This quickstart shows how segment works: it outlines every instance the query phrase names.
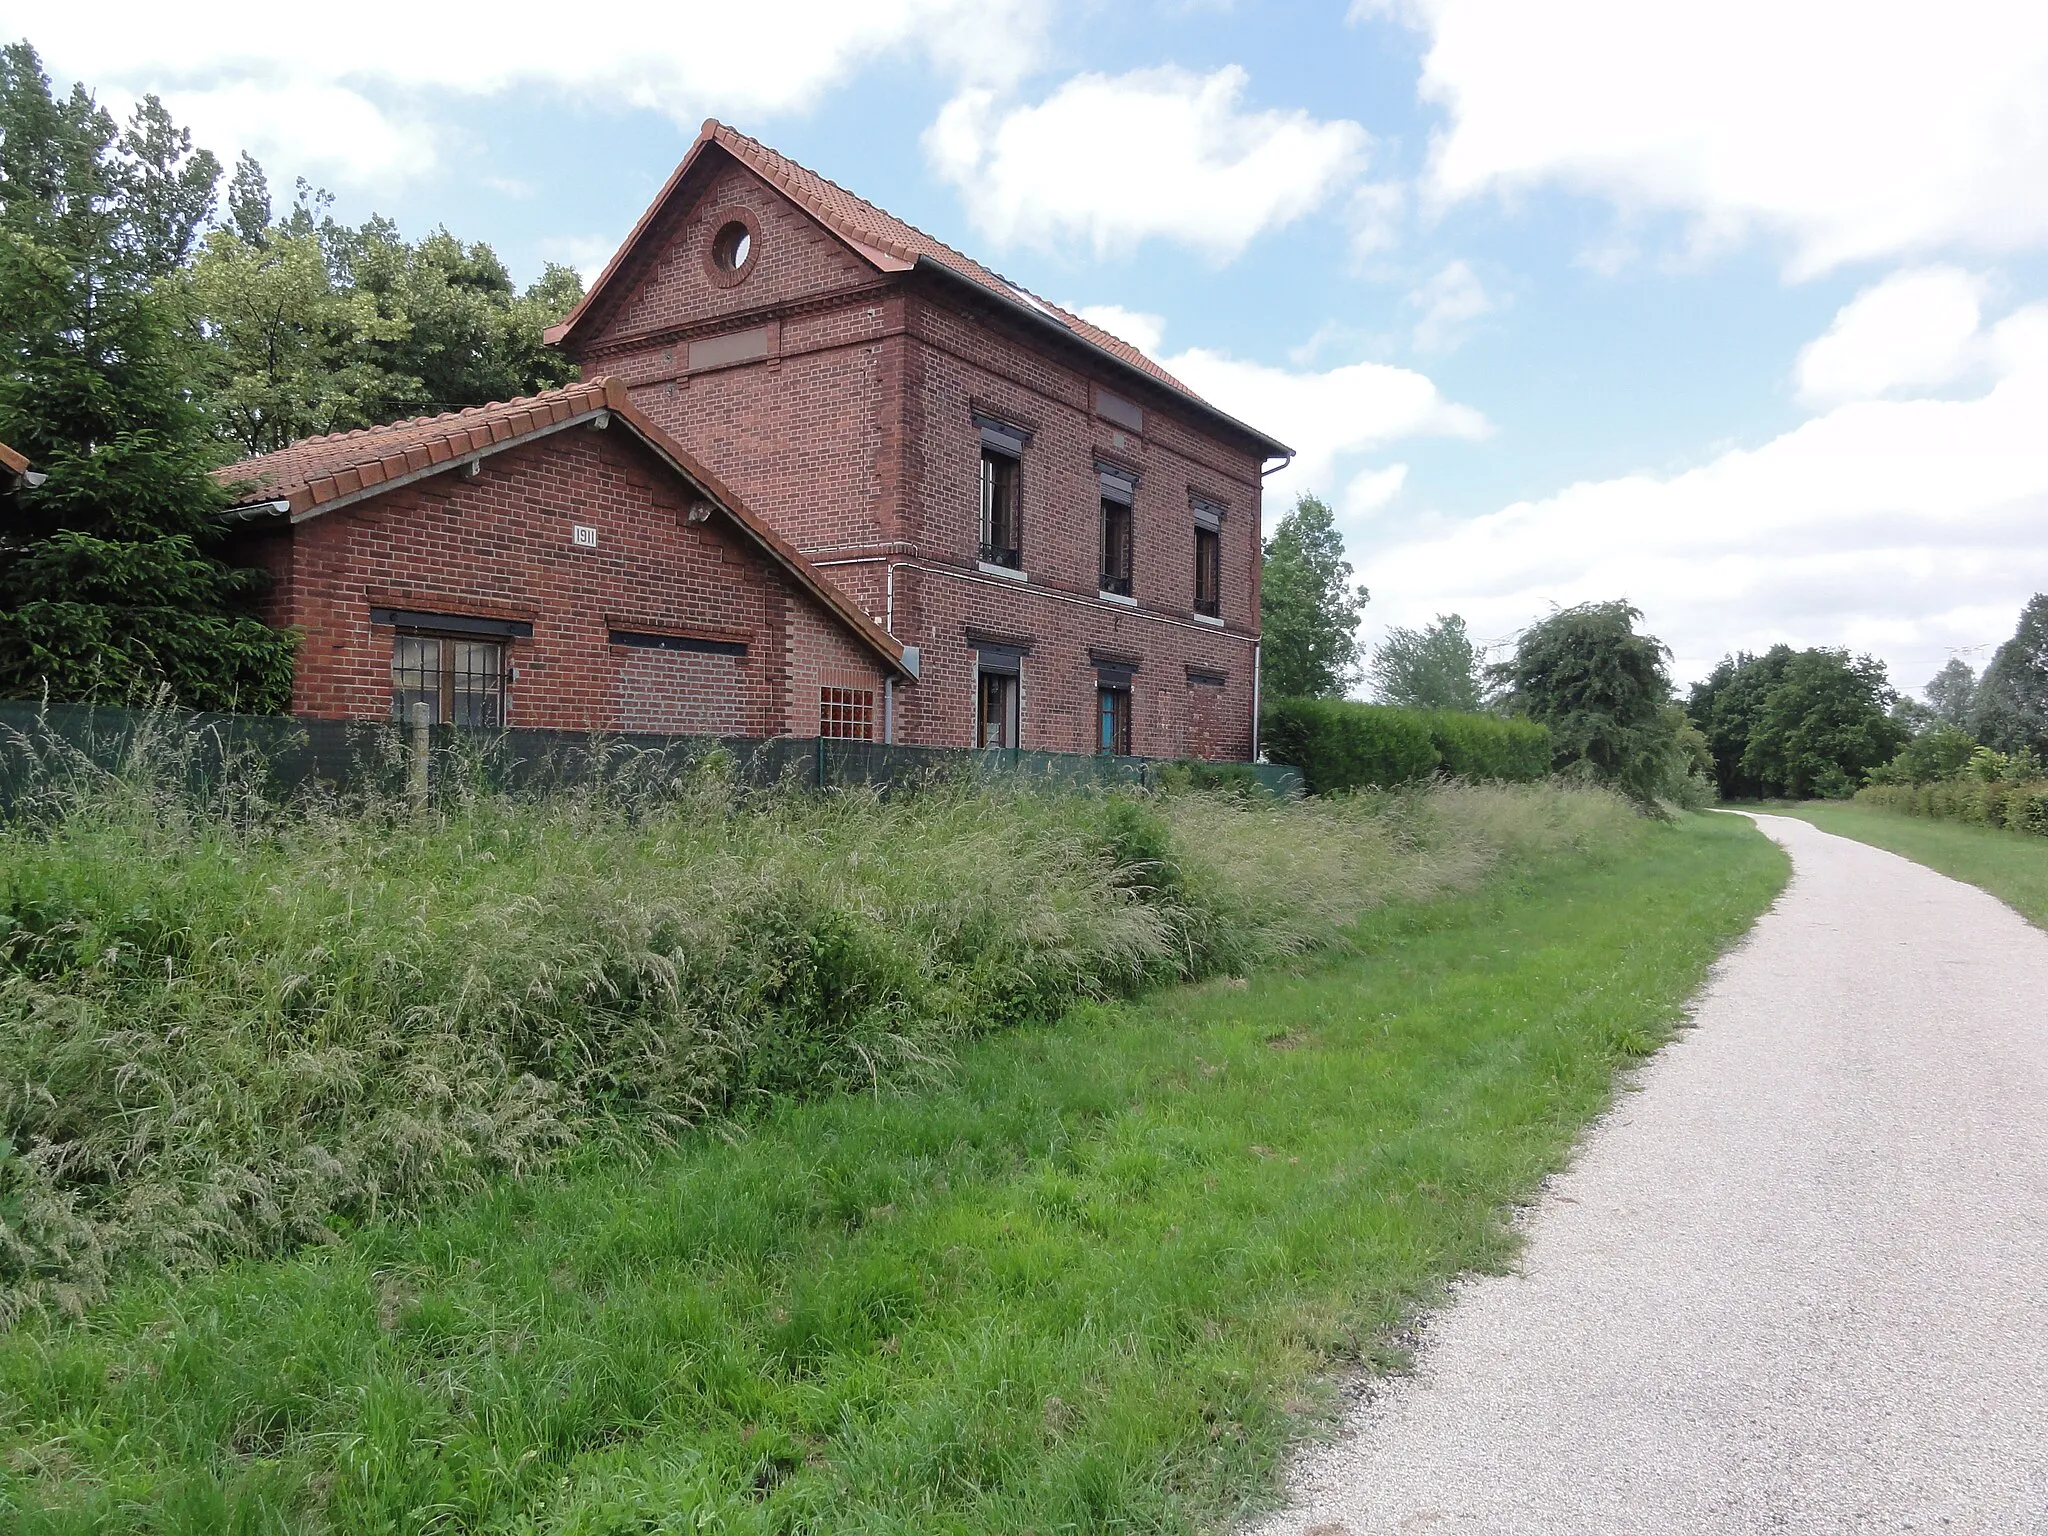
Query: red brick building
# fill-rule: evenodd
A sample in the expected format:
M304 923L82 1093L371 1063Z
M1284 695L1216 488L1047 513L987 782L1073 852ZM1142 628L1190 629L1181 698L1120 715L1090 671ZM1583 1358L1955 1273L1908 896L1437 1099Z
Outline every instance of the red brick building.
M897 695L895 739L911 742L1245 759L1255 746L1261 469L1287 448L1215 409L1127 343L1011 285L995 273L731 129L712 121L581 304L549 335L592 376L620 379L635 406L717 475L919 658L920 681Z
M409 717L424 702L433 720L469 724L753 736L886 737L898 685L914 680L916 658L631 402L619 383L603 379L504 404L301 442L221 472L241 490L237 558L269 570L268 620L301 630L294 712L325 718Z

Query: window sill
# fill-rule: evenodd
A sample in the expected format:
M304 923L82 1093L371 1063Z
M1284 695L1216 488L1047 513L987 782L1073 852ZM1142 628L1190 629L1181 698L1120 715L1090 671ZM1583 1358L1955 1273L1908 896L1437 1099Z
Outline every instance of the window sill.
M1135 597L1098 590L1098 600L1126 607L1135 608L1140 605Z
M1029 579L1027 573L1019 569L984 561L977 561L978 568L981 573L1019 582L1025 582Z
M1191 615L1195 622L1207 626L1220 629L1224 627L1225 621L1220 617L1196 613Z

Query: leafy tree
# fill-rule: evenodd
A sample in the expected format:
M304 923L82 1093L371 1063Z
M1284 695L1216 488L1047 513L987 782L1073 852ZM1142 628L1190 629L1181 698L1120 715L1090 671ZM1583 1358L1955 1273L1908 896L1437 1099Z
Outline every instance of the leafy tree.
M56 99L32 48L23 42L0 49L0 419L0 437L28 455L47 480L21 493L0 544L0 695L131 696L166 686L180 702L204 707L279 708L290 696L292 638L264 626L250 610L259 577L215 559L225 495L210 476L218 453L189 391L182 353L153 285L184 253L211 204L217 165L196 155L153 97L145 99L125 132L80 88Z
M1461 615L1445 615L1419 630L1393 626L1374 654L1367 673L1379 700L1389 705L1474 712L1482 708L1481 652L1471 641Z
M1927 704L1936 722L1959 730L1966 729L1977 686L1977 678L1972 668L1959 658L1951 658L1926 684L1924 690Z
M1982 676L1970 709L1969 728L1978 741L1995 751L2008 754L2026 751L2048 757L2048 594L2036 594L2024 607L2013 638L2001 645Z
M1346 559L1330 507L1311 494L1304 493L1265 543L1261 596L1263 689L1269 697L1339 697L1357 673L1357 630L1369 593L1363 585L1352 587L1353 569Z
M1847 651L1820 649L1797 651L1781 643L1760 656L1742 653L1726 658L1692 692L1687 711L1707 739L1718 787L1726 799L1847 794L1894 754L1912 731L1890 711L1896 700L1881 663L1869 657L1851 658Z
M1847 651L1818 648L1797 652L1779 646L1787 654L1752 718L1742 767L1769 794L1797 798L1846 796L1862 783L1866 774L1889 760L1903 744L1906 733L1887 711L1894 697L1882 662L1867 656L1852 658Z
M1688 778L1689 752L1682 712L1671 709L1668 650L1657 638L1635 632L1641 613L1623 600L1562 609L1524 631L1513 657L1489 669L1489 676L1504 690L1503 704L1551 729L1554 767L1609 782L1645 804L1675 792Z
M552 265L522 295L489 245L464 243L443 229L409 244L389 220L375 217L352 229L331 217L330 199L301 182L293 208L274 221L263 168L245 154L229 187L230 222L209 234L181 284L187 322L199 352L203 393L222 434L250 454L269 451L305 435L346 430L528 394L570 381L574 366L542 341L543 332L581 297L581 282L570 268Z

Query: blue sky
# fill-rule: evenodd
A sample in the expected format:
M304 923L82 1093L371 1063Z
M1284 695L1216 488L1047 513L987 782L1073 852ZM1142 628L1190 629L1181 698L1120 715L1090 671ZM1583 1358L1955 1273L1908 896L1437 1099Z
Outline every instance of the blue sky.
M493 21L367 0L346 32L257 3L35 9L0 0L0 31L34 41L59 80L84 78L112 103L157 90L224 160L249 147L282 190L298 175L332 189L344 218L389 212L412 234L438 223L493 244L524 277L552 258L594 271L714 112L1061 303L1090 309L1227 408L1304 449L1300 465L1273 479L1267 519L1304 488L1336 504L1378 628L1458 610L1481 636L1503 640L1554 603L1626 595L1695 677L1725 651L1785 641L1873 650L1915 687L1954 651L1980 663L2048 571L2048 7L1982 0L1928 7L1889 0L1726 0L1712 8L1641 0L1362 0L1352 5L949 0L609 5L580 31L556 8L494 7Z

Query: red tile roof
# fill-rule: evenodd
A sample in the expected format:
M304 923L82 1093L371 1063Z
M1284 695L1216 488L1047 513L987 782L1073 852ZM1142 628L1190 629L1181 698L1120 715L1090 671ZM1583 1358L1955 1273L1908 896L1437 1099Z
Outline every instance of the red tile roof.
M241 495L245 504L287 499L294 517L305 516L342 497L351 497L378 485L411 476L611 406L607 396L609 381L599 380L505 402L339 434L304 439L278 451L244 460L216 471L216 479L227 485L250 482Z
M305 439L275 452L240 461L214 472L219 483L237 489L239 507L258 516L282 502L295 522L552 430L610 413L731 519L755 543L902 675L915 676L905 661L903 646L792 545L764 523L713 475L631 403L625 385L607 377L500 403L340 434Z
M717 120L707 119L695 144L580 303L546 335L550 343L565 340L623 268L708 145L716 145L777 189L883 270L907 270L921 259L930 261L1013 306L1023 308L1194 403L1266 441L1277 452L1289 452L1281 444L1223 414L1131 343L1040 297L846 189Z

